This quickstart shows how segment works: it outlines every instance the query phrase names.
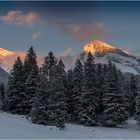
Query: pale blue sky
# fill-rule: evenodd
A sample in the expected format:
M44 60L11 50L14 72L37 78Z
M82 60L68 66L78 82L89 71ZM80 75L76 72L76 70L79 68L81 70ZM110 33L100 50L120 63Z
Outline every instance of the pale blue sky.
M39 54L46 55L50 50L55 52L58 55L62 53L67 49L72 48L72 55L80 52L84 44L89 42L95 39L101 40L120 48L121 49L126 50L132 52L136 50L140 50L140 2L80 2L76 2L71 2L0 2L0 47L10 50L19 50L26 51L32 44Z

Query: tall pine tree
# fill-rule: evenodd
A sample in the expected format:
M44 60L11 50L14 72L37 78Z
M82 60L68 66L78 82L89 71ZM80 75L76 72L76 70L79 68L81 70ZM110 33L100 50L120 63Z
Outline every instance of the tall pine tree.
M113 63L112 65L110 61L109 63L108 68L108 81L109 85L108 90L107 92L103 94L103 108L104 106L103 115L103 122L102 122L104 126L113 127L114 127L118 124L122 124L123 123L127 120L128 116L128 114L126 110L125 98L121 88L122 86L120 82L120 79L118 71Z
M96 93L99 98L99 107L96 113L98 116L98 124L100 124L102 117L103 113L102 115L103 109L102 98L103 94L107 91L108 87L108 84L106 80L107 80L106 77L107 79L106 75L107 75L106 71L107 73L107 66L105 64L103 65L99 63L100 64L97 64L96 74L97 78L97 88Z
M23 114L24 110L24 106L22 106L22 103L25 96L24 91L23 74L24 76L23 69L23 65L19 57L18 57L13 66L13 69L11 71L8 82L8 87L7 96L4 102L4 107L3 105L4 110L12 113Z
M137 120L137 124L140 128L140 94L137 94L136 99L136 118L135 119Z
M138 92L137 83L134 75L132 75L130 79L130 94L131 92L130 99L130 116L134 116L136 111L135 108L136 104L136 100L137 92Z
M32 46L29 48L29 49L25 58L24 65L24 77L23 81L24 79L25 83L28 78L31 72L34 71L35 74L38 75L38 70L37 61L37 57L35 52Z
M37 82L38 72L37 58L36 54L33 48L34 47L32 47L28 50L27 55L25 59L24 66L24 72L25 88L25 97L23 101L23 102L25 106L25 113L28 114L30 113L33 101L33 99L36 93Z
M70 69L67 71L66 80L65 87L67 91L66 92L66 106L67 104L66 110L67 108L68 121L71 122L73 121L73 117L74 107L74 99L73 101L74 91L73 93L74 89L73 91L74 87L74 76L73 71L74 70Z
M94 59L91 53L88 53L87 61L86 62L84 66L84 75L83 88L81 100L81 104L79 113L80 123L82 123L82 124L90 126L97 125L97 115L96 113L99 107L99 99L97 94L96 93L96 85L97 81L96 77L95 68Z
M49 99L50 101L49 96L49 87L48 82L46 78L43 74L44 73L40 72L37 79L37 82L36 95L33 100L34 100L30 115L31 117L31 121L34 123L42 124L46 125L49 124L49 117L50 117L48 112L49 108L48 107L50 102Z
M53 53L51 52L49 52L48 56L45 57L44 62L42 68L42 70L44 74L48 80L49 81L53 80L55 73L55 68L57 64L57 60Z
M6 94L5 87L4 83L1 83L0 86L0 94L2 103L3 103L6 95L4 94Z
M55 73L54 78L51 82L51 87L53 95L52 93L51 98L50 110L52 114L51 119L52 124L56 125L58 127L63 128L65 126L66 116L67 118L66 109L66 87L65 89L64 84L66 77L66 75L64 63L60 60L57 65L55 69Z
M72 114L74 115L72 115L73 117L73 121L77 121L78 123L78 115L80 110L79 109L81 105L80 105L81 103L80 102L82 90L83 75L83 68L82 64L79 59L77 59L75 65L74 69L73 70L73 80L74 84L73 93L73 98L72 96L74 105L74 110Z
M31 119L33 123L37 123L47 125L56 125L55 118L54 120L55 115L53 111L52 112L53 108L52 106L54 105L53 100L54 100L53 97L55 93L54 88L54 86L52 84L54 80L55 76L54 76L56 72L57 60L52 52L49 52L48 56L47 56L44 58L44 62L40 70L40 72L37 79L37 83L36 94L34 98L33 99L33 105L31 111Z
M136 99L136 115L135 119L137 120L137 124L140 128L140 94L137 94Z

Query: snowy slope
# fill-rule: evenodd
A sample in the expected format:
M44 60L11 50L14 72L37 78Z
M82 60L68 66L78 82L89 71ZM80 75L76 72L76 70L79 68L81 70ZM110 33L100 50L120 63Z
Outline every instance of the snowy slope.
M133 57L125 56L119 55L121 54L113 53L107 53L109 54L104 54L106 55L99 57L101 56L95 56L95 63L108 63L108 59L109 60L116 65L116 67L122 71L123 72L131 73L136 74L140 74L140 64L138 60Z
M129 120L129 123L126 125L122 127L118 128L114 128L96 127L86 127L78 125L71 124L67 124L65 129L64 130L60 130L55 127L49 126L45 126L41 125L33 124L27 120L22 116L13 115L4 113L0 113L0 139L27 139L44 139L42 138L51 139L101 139L99 138L108 139L129 139L127 138L131 139L140 138L140 131L136 126L136 122L133 120Z
M7 72L0 67L0 83L2 83L7 84L8 78L9 76Z
M100 41L94 41L90 43L85 45L83 49L83 51L80 55L80 59L83 61L85 61L87 56L87 53L90 52L92 53L95 59L95 63L106 63L104 64L108 63L109 60L116 65L116 67L122 71L123 72L127 73L140 74L140 58L119 49L105 43Z

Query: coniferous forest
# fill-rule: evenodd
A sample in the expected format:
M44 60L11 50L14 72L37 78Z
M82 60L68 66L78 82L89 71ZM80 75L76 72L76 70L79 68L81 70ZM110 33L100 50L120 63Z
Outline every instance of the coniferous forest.
M77 58L73 68L67 70L62 60L58 60L55 55L51 52L44 58L44 62L41 67L38 66L37 61L37 56L32 46L28 51L23 63L19 57L17 58L10 73L9 77L8 84L5 89L4 84L0 85L1 96L2 102L2 110L14 114L25 115L34 123L46 125L52 125L60 128L64 128L66 123L72 123L79 124L87 126L96 126L115 127L120 124L126 124L129 117L134 117L137 121L138 125L140 125L140 96L137 84L135 75L127 76L117 69L115 65L109 61L108 64L94 64L94 56L90 53L88 53L86 61L83 63Z

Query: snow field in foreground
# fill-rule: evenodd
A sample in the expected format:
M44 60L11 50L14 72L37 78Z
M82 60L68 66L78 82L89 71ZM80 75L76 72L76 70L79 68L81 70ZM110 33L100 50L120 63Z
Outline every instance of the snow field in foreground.
M60 130L57 128L52 126L48 126L33 124L30 121L26 120L24 116L21 116L4 113L1 112L0 115L0 139L10 138L11 139L44 139L42 138L49 139L102 139L137 139L135 138L140 139L140 130L137 128L135 120L129 120L127 124L123 127L117 128L95 127L87 127L78 125L70 124L66 124L66 128L64 130Z

